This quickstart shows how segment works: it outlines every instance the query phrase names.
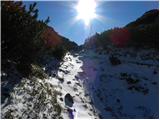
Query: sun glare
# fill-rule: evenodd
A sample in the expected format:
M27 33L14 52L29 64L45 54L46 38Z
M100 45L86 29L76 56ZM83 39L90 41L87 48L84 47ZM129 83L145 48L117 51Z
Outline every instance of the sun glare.
M90 23L92 19L96 18L96 7L97 5L95 0L79 0L79 1L76 7L77 13L77 19L79 20L83 20L86 26L88 26Z

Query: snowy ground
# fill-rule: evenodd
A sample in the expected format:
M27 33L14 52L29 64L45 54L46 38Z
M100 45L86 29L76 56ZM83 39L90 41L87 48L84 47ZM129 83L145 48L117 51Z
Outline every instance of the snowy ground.
M44 80L38 79L39 78L34 78L30 79L22 78L22 79L19 84L16 84L9 94L7 98L5 100L1 105L1 116L2 118L13 119L17 118L18 119L22 119L34 118L32 119L41 118L61 118L60 111L61 111L61 107L60 106L57 102L56 96L59 94L58 91L55 91L56 86L51 86L53 85L49 84ZM4 86L4 84L9 84L4 82L6 81L2 81L2 88L4 88L8 86L9 89L10 85ZM13 74L12 79L16 79L15 74L14 76ZM2 93L2 97L6 94ZM1 91L4 92L4 91L5 90Z
M93 103L100 118L158 118L159 112L159 98L158 100L159 95L158 91L159 91L159 80L158 74L159 76L158 65L159 65L158 60L158 54L153 50L140 50L136 51L132 49L127 49L127 53L125 49L118 49L111 52L103 53L100 50L99 54L90 50L81 53L81 60L83 61L82 74L80 74L81 80L85 81L85 85L92 99ZM118 65L111 65L109 58L110 54L114 54L122 63Z
M23 78L20 83L15 85L9 95L10 97L4 100L6 101L1 105L2 111L2 118L70 118L66 107L64 101L64 97L68 92L72 95L74 100L74 104L72 108L76 110L75 111L74 114L75 118L98 118L93 107L92 108L90 97L85 94L85 90L83 87L82 81L77 78L78 73L82 71L80 68L82 65L82 61L79 60L79 56L75 54L74 56L69 53L67 53L64 59L60 64L60 66L58 70L55 69L55 65L59 63L53 59L53 61L46 61L48 62L45 69L50 74L49 78L43 80L35 78L31 80ZM7 89L8 84L4 81L3 83L2 81L2 86ZM13 74L9 79L15 78L16 80L15 74Z
M2 118L69 118L68 112L64 102L64 97L68 92L73 96L74 104L73 106L75 118L143 118L158 118L159 111L158 104L159 100L158 99L159 83L158 78L158 54L153 50L141 50L137 52L131 49L126 50L120 49L115 49L115 51L104 53L97 53L92 50L89 50L78 53L67 53L64 59L61 63L53 60L49 60L44 68L50 76L49 78L43 80L35 78L32 78L31 80L23 78L20 83L14 86L8 98L3 102L1 106L2 110ZM121 64L113 66L109 60L109 56L113 53L121 62ZM6 85L5 81L2 81L2 87ZM54 65L59 64L59 68ZM13 78L11 76L9 79Z
M74 109L77 111L73 114L75 114L75 118L97 118L97 116L94 109L90 103L91 102L90 97L85 94L85 90L83 86L82 82L77 76L79 72L82 72L82 69L80 68L83 64L82 61L79 60L79 58L78 54L71 55L69 52L65 57L63 62L61 64L58 71L57 75L60 80L56 79L52 77L47 81L53 85L59 86L57 90L58 92L59 90L62 94L59 96L58 97L58 101L60 104L62 108L62 114L63 118L69 118L68 116L68 112L64 103L64 99L63 99L66 94L69 93L73 96L74 102L73 109Z

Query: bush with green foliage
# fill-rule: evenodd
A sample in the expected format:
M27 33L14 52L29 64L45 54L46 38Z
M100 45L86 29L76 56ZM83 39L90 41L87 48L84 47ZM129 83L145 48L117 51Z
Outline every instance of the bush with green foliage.
M8 1L6 2L2 1L1 3L2 11L1 9L2 15L2 70L6 72L7 72L6 65L9 61L16 64L17 68L23 75L27 76L32 73L32 68L31 64L39 64L37 59L39 59L46 54L49 54L56 57L58 59L62 59L67 51L73 49L78 45L73 42L70 42L69 39L63 37L55 33L54 29L48 33L47 34L53 34L51 42L55 42L56 44L56 40L54 39L54 35L59 38L63 41L59 44L55 46L57 47L53 46L47 47L46 42L42 36L46 34L44 34L47 29L50 28L47 24L49 21L49 16L45 21L37 19L39 10L36 7L36 3L34 3L29 6L29 10L26 10L25 5L20 1Z
M44 41L40 38L40 34L42 33L45 28L47 23L49 22L49 17L46 21L41 21L37 20L38 14L38 9L36 9L36 3L30 5L28 12L27 10L26 10L24 5L20 2L9 1L5 2L4 1L0 3L2 8L1 10L2 16L2 68L3 70L3 65L7 64L7 61L10 60L16 63L20 71L25 74L28 75L30 67L30 64L36 60L36 58L44 47Z
M59 60L63 60L62 59L65 55L67 51L66 49L61 46L58 46L52 50L52 55Z

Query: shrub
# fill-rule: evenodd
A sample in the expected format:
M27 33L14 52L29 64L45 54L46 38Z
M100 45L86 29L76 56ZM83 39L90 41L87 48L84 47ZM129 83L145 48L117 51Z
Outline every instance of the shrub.
M8 61L13 61L11 62L17 64L17 69L25 76L27 76L32 72L31 67L32 69L31 64L39 64L38 61L41 57L47 54L51 55L55 57L60 60L64 57L67 50L71 50L77 46L74 42L70 42L69 39L65 38L61 36L56 32L55 32L53 28L49 27L47 24L49 21L49 16L44 22L43 20L39 20L37 19L38 15L38 9L36 9L36 3L32 4L29 6L29 10L26 10L24 4L23 6L22 2L16 1L8 1L6 2L2 2L2 62L3 60L2 68L4 71L6 64L8 64L7 60Z
M2 51L2 59L3 63L7 62L9 60L14 61L17 65L17 67L21 73L28 75L30 71L30 64L36 60L36 58L39 54L43 48L44 46L43 40L40 37L40 35L46 27L46 23L50 20L48 18L45 22L37 20L38 14L38 9L36 9L36 3L30 5L29 10L27 11L22 3L23 2L6 1L8 2L2 2Z
M61 45L60 47L57 47L53 49L52 54L53 56L59 60L62 60L65 55L67 51L68 50L64 49Z
M32 76L34 76L41 79L47 78L47 75L41 67L37 65L33 65L32 63L31 68L32 66L31 70Z

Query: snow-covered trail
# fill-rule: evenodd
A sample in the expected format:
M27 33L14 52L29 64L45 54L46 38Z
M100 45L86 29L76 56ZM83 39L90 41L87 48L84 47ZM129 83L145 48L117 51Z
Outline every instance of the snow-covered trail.
M59 102L63 108L63 112L62 113L64 118L68 118L68 114L65 108L64 101L61 101L65 94L70 93L73 97L75 102L73 107L76 109L77 113L76 117L79 118L125 118L157 118L158 114L158 74L156 74L158 70L158 61L153 56L155 52L150 50L146 51L142 50L138 53L131 49L126 49L131 52L126 54L124 49L120 49L114 52L119 59L121 60L121 64L114 66L111 63L109 58L112 53L99 54L92 50L89 50L73 54L69 53L65 56L64 61L59 68L58 74L58 78L62 78L64 81L63 83L58 80L58 84L61 92L62 92L62 96L59 96ZM142 65L138 63L146 63L146 65ZM150 54L147 58L146 54ZM55 80L51 80L55 84Z
M42 80L42 79L35 78L29 79L23 78L20 84L15 86L13 92L10 93L10 98L5 100L4 104L2 104L2 118L51 118L62 118L66 119L70 118L64 99L66 94L69 93L73 98L74 103L72 108L75 109L74 118L85 118L89 119L96 118L141 118L158 118L158 94L159 84L158 76L159 78L158 69L158 57L156 58L153 51L148 50L136 52L131 49L129 54L129 49L125 50L115 50L116 56L122 62L118 65L112 65L109 58L112 53L106 53L100 54L92 50L88 50L77 53L72 53L68 52L59 66L59 61L46 58L45 57L46 63L45 69L47 73L49 72L50 77ZM11 79L15 78L15 75L10 77ZM144 63L146 64L139 64Z
M15 86L13 90L10 94L10 98L6 99L4 103L3 103L1 107L2 109L2 118L40 118L38 119L47 118L66 118L64 119L70 118L69 113L66 106L65 107L65 102L64 98L67 93L69 93L73 98L74 103L72 108L75 109L74 116L74 118L98 118L91 104L91 102L90 98L85 92L85 90L81 80L78 78L78 74L82 71L81 67L83 66L83 62L79 59L79 55L75 54L67 53L63 60L58 68L54 67L59 64L53 59L53 60L46 59L47 63L47 66L43 69L48 69L50 73L51 73L49 78L43 79L33 78L31 79L23 78L20 83ZM11 77L14 78L15 74Z
M57 76L59 79L52 77L47 81L53 85L54 85L58 86L56 90L60 91L62 95L58 96L58 101L60 104L62 108L62 114L63 118L69 118L67 109L64 102L64 96L68 93L72 95L73 97L74 102L73 107L76 111L74 114L75 114L75 118L92 118L97 118L97 116L94 110L94 109L90 103L91 103L90 97L85 93L85 89L81 80L79 79L78 74L82 72L82 71L81 67L83 66L83 62L78 58L81 57L77 54L72 55L71 53L67 53L62 63L61 64L57 73Z

